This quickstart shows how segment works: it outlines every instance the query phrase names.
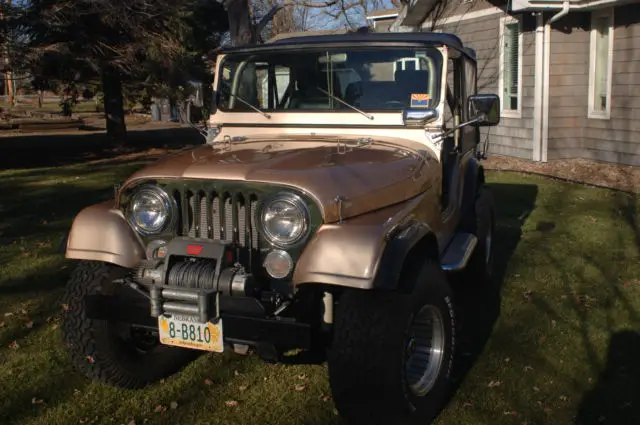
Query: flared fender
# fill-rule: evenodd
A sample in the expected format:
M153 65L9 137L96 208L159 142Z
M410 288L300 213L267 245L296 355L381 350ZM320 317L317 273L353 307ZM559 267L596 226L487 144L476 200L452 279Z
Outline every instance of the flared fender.
M293 285L312 284L335 285L363 289L391 289L398 282L391 282L400 272L405 256L414 245L431 232L428 226L413 216L412 212L423 199L422 195L407 202L380 210L339 224L324 225L320 227L304 250L296 266L293 277ZM378 271L384 268L384 272Z
M128 268L133 268L146 257L143 245L136 234L130 226L120 210L114 208L113 200L90 206L84 209L75 217L67 240L65 257L70 259L102 261Z

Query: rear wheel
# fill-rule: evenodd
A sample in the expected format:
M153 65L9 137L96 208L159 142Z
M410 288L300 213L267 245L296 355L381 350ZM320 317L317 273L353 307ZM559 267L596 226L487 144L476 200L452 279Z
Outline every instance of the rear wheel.
M336 406L341 415L353 424L379 424L426 423L437 415L449 391L455 339L454 315L451 292L441 268L434 262L428 262L417 269L408 279L414 280L412 294L388 293L353 290L344 293L338 302L334 327L334 337L328 358L330 382Z
M88 319L85 304L85 298L92 294L127 296L136 297L135 292L113 281L125 274L126 270L113 265L99 262L81 262L74 271L67 286L63 302L68 306L63 316L62 327L63 339L69 351L72 362L75 368L91 379L124 388L140 388L166 377L178 371L199 354L195 351L160 345L155 331L126 324L102 320Z

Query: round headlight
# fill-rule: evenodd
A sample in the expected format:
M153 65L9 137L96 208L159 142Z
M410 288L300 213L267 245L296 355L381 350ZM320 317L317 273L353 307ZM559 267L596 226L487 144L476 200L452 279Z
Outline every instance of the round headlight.
M169 197L164 191L157 187L153 186L140 188L134 195L131 200L129 211L131 224L141 233L146 234L155 234L164 230L170 221L171 215L171 202Z
M267 201L261 209L260 222L262 230L266 238L275 245L291 245L301 240L307 233L309 218L309 212L303 200L294 194L279 194Z

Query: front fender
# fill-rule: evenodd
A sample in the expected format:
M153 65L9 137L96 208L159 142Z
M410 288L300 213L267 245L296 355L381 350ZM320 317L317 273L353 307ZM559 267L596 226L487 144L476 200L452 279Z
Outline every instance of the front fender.
M303 252L296 266L293 277L293 287L303 284L321 284L366 289L390 289L397 282L390 282L389 278L399 273L403 258L393 267L397 254L406 253L425 232L430 231L425 224L417 224L412 212L423 199L424 194L402 204L390 207L347 221L342 224L330 224L321 226ZM403 250L395 250L401 244Z
M136 234L130 226L120 210L114 208L113 200L90 206L84 209L75 217L67 240L65 257L70 259L102 261L118 265L127 268L133 268L146 257L143 245Z

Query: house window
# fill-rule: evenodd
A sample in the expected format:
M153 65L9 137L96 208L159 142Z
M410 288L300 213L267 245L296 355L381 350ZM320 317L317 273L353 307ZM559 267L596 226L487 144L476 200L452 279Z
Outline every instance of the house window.
M611 100L612 63L613 55L613 10L607 11L592 12L591 30L590 53L589 94L589 109L588 114L589 118L599 118L606 119L610 118Z
M506 17L501 19L500 35L500 88L503 116L510 117L520 118L521 114L522 76L522 25L520 21L512 17Z

